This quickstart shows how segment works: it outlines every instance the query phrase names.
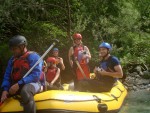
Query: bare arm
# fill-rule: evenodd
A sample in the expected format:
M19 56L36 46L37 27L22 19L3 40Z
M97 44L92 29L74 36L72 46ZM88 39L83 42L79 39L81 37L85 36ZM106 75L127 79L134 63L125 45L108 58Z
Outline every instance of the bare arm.
M63 60L64 59L60 58L61 69L64 70L65 68L65 64L64 66Z
M116 72L110 71L112 72L108 72L102 69L98 71L98 73L104 76L110 76L116 78L122 78L123 77L123 73L121 65L118 65L114 67L115 71Z
M7 92L9 91L4 91L2 92L1 101L0 102L4 102L8 97L7 97L9 93Z

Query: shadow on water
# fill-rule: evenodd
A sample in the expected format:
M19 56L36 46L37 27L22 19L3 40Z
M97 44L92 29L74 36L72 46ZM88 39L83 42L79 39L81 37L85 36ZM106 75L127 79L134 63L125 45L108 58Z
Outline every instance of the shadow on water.
M134 91L128 92L128 95L124 103L124 104L121 109L119 113L150 113L150 91L142 90L140 91Z

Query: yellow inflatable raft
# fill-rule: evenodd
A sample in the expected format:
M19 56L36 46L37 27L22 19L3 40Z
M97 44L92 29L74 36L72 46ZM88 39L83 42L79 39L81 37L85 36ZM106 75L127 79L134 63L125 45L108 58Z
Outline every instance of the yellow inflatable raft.
M35 99L37 108L37 113L81 113L114 113L118 112L122 105L125 98L127 94L127 90L126 89L120 81L117 81L116 85L112 88L110 92L97 93L85 92L72 91L64 90L51 90L40 93L35 95ZM0 106L0 113L21 113L23 110L23 108L17 98L12 97L8 99Z

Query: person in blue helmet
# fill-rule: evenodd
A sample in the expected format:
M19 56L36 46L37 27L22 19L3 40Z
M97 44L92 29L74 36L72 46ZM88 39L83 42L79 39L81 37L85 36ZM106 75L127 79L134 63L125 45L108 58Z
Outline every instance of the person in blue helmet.
M52 53L52 55L51 56L47 58L46 63L48 64L52 61L49 59L55 59L55 64L54 62L53 66L48 66L45 68L45 72L46 76L50 76L48 78L52 77L51 78L51 80L50 79L48 81L50 82L51 81L51 85L50 84L51 88L48 89L61 89L62 90L63 89L61 81L62 81L62 79L61 75L63 70L65 70L65 66L63 60L63 58L61 57L59 57L59 49L57 48L53 48ZM53 71L53 74L52 75L52 69L54 72ZM55 71L54 71L55 69L57 70ZM55 74L56 78L54 76ZM52 80L53 77L54 80ZM56 72L58 73L54 73L55 72Z
M65 70L65 66L63 60L63 58L61 57L59 57L59 49L57 48L53 48L52 52L52 56L56 58L56 66L60 68L61 70Z
M114 84L118 78L122 78L123 77L123 73L122 68L120 64L120 62L117 57L110 55L110 52L112 48L110 44L106 42L104 42L99 45L99 56L101 60L100 61L97 66L95 66L94 72L96 76L95 79L84 80L79 82L78 86L78 90L81 91L99 92L105 92L110 91Z
M27 50L27 41L25 37L21 35L17 35L13 37L12 37L9 42L9 46L13 54L13 55L8 62L7 68L6 69L1 87L2 91L1 98L1 102L4 102L8 97L9 96L17 95L18 93L21 97L21 101L23 106L24 113L36 113L36 108L34 98L33 96L40 91L41 87L41 85L39 81L40 76L42 72L42 67L43 61L36 65L34 69L25 77L24 76L30 69L40 58L40 57L36 52L32 52Z

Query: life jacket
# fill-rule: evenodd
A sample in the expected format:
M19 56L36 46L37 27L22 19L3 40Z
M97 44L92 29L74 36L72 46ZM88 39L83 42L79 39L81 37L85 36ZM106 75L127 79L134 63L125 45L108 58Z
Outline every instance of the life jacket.
M87 60L89 59L82 59L83 55L87 53L84 53L84 47L86 46L82 45L79 45L81 46L75 46L73 47L74 53L74 58L78 58L77 59L81 67L87 78L90 78L90 70L88 65L88 61ZM81 72L78 66L77 65L73 66L76 68L75 71L77 76L77 80L81 80L84 79L84 76Z
M27 73L30 68L29 64L28 59L29 54L33 53L29 51L27 52L23 55L18 58L15 58L14 56L13 64L13 68L11 76L14 83L18 82L21 78L22 79L23 76Z
M112 58L115 56L110 56L106 61L102 60L100 63L101 65L99 66L105 70L105 71L110 72L115 72L115 71L114 67L112 63Z
M115 56L110 56L107 61L106 64L105 68L106 67L106 71L111 72L115 72L114 66L113 65L111 61L111 59ZM126 78L126 76L123 72L123 77L119 79L122 79L123 83ZM104 68L105 67L101 66L102 67ZM117 80L117 79L116 78L116 80Z
M80 64L87 64L87 62L88 64L87 59L82 59L83 55L87 53L84 52L84 45L79 45L81 46L75 46L73 47L74 51L74 58L78 58L77 59Z
M57 67L55 68L50 69L52 68L48 68L46 75L46 79L48 83L49 81L49 83L55 78L58 68Z
M115 72L115 71L112 61L113 56L110 56L106 61L104 60L100 61L100 63L99 67L104 69L105 71L110 72ZM110 76L106 76L98 75L98 77L97 75L98 79L104 82L106 82L110 83L110 84L115 82L115 81L118 79Z

